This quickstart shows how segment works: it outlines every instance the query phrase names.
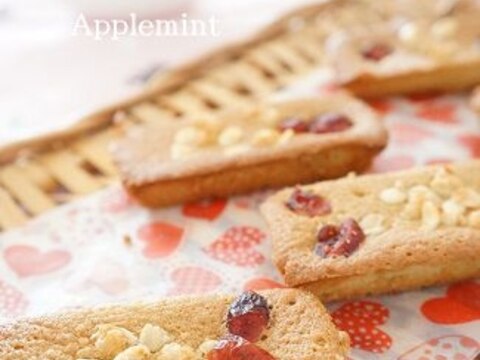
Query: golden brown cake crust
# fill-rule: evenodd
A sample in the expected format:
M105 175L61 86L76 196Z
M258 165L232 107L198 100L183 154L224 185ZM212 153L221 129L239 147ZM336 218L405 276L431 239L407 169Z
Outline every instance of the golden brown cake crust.
M110 324L122 327L137 334L145 324L150 323L160 326L174 336L175 341L195 348L207 339L217 339L226 333L224 321L229 304L234 300L232 296L211 295L213 296L174 298L146 304L120 305L94 309L77 311L41 318L21 320L11 324L1 326L0 358L6 360L33 360L37 359L74 360L78 357L95 358L96 351L90 338L97 325ZM258 343L279 360L316 360L320 354L322 359L344 359L348 350L348 336L336 329L324 307L313 295L297 290L284 289L261 292L272 307L270 325L266 333L267 337Z
M473 92L472 94L470 103L473 110L474 110L480 114L480 87L477 87Z
M304 187L312 190L330 201L333 209L332 213L323 217L312 218L296 215L284 205L293 190L287 189L276 194L265 202L261 209L271 229L274 261L290 286L303 286L310 283L319 283L376 273L386 274L420 264L436 266L456 261L475 262L480 254L480 229L467 226L441 226L435 229L424 229L415 221L400 220L402 205L387 204L379 199L379 194L382 190L393 186L400 181L406 187L421 185L428 186L439 169L444 168L462 180L466 186L475 189L480 188L480 161L470 161L465 163L443 166L435 166L414 169L402 172L378 175L370 175L354 178L346 178L333 181L322 182ZM360 248L349 257L341 257L324 259L314 254L315 235L320 225L328 223L337 223L348 216L358 220L370 214L381 214L385 219L385 231L377 235L368 236ZM480 268L471 267L464 270L464 275L470 277L480 274ZM442 282L443 273L439 272L435 282ZM342 293L341 297L347 297L353 294ZM397 226L392 225L395 221L399 221Z
M372 98L403 94L408 94L434 92L449 92L469 89L480 83L480 59L470 61L439 65L433 68L422 70L422 69L406 72L388 75L362 74L355 78L343 84L343 86L354 94L362 98Z
M434 1L401 0L378 6L378 2L366 0L362 2L364 10L370 21L356 23L351 20L354 26L344 31L331 31L326 48L331 65L335 68L339 83L356 95L364 98L435 91L439 92L443 91L448 92L471 88L480 83L480 53L477 42L480 31L478 20L480 9L478 2L470 0L459 0L441 4ZM365 50L378 45L387 47L388 52L378 57L366 55ZM346 6L346 11L353 11ZM356 18L353 13L350 18Z
M354 123L353 127L343 132L323 134L303 134L296 136L286 145L262 148L254 148L250 151L234 156L223 156L217 152L200 155L181 161L171 159L169 151L176 131L183 127L188 126L189 122L173 122L142 129L140 133L135 133L117 145L114 155L116 162L121 170L123 182L130 193L142 203L151 206L161 206L209 197L221 197L268 187L277 187L341 176L351 171L361 171L368 166L373 156L385 146L387 139L387 134L384 126L376 114L363 103L343 94L318 99L296 100L271 105L282 116L307 114L311 115L329 112L337 112L347 115ZM218 120L231 124L243 126L254 109L222 114Z

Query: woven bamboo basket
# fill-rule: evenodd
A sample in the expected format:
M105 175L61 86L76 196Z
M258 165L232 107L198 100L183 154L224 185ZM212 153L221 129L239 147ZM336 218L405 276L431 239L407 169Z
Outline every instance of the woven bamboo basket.
M246 41L221 48L193 62L156 77L142 94L87 116L68 129L37 138L8 145L0 149L0 231L22 225L32 218L60 205L100 189L117 180L117 171L109 154L109 144L123 134L129 127L151 122L168 121L219 111L238 106L247 106L288 85L324 63L323 49L324 37L319 25L323 16L329 16L333 3L325 3L302 8L283 17Z

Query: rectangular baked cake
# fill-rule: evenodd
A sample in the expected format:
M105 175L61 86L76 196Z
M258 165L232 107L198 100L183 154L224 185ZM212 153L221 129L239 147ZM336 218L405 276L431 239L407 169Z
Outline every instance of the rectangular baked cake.
M172 120L134 130L118 143L113 152L114 159L120 170L123 183L128 192L142 204L151 207L165 206L213 197L222 197L267 188L274 188L342 176L351 171L361 171L368 167L373 157L385 147L387 140L386 129L375 112L362 102L342 93L319 98L298 99L274 103L260 104L255 107L222 113L215 117L200 117L190 120Z
M10 324L0 326L0 359L5 360L198 360L246 359L257 360L339 360L345 358L349 347L348 335L336 329L324 307L313 295L294 289L281 289L258 292L245 292L238 297L223 295L171 298L151 303L139 303L73 311L50 316L19 320Z
M325 301L369 295L395 292L457 281L480 276L480 161L473 160L463 163L417 168L402 172L351 177L283 190L274 195L263 204L261 210L269 225L273 246L273 259L288 285L310 291Z
M454 91L472 87L480 83L480 3L475 0L449 0L445 1L429 0L401 0L391 1L359 0L361 1L343 2L337 11L343 14L344 27L330 26L326 35L325 50L330 63L335 68L338 81L355 94L364 97L375 97L396 94L435 91ZM334 16L330 21L333 25L338 17ZM362 12L356 11L357 7L363 7ZM351 22L351 26L344 25Z

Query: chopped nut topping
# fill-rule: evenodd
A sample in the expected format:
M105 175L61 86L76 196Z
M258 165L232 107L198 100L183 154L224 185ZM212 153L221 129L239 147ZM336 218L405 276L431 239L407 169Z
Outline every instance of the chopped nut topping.
M431 28L431 34L435 37L439 39L444 39L452 36L456 33L458 26L456 19L449 17L444 17L434 22Z
M420 219L421 213L421 208L423 203L423 199L417 194L413 195L409 195L408 203L406 205L402 214L403 217L410 220L416 220Z
M114 357L114 360L149 360L151 354L149 350L146 346L142 345L135 345L123 351Z
M452 191L462 186L462 181L457 177L449 173L448 173L446 169L442 167L436 172L432 181L430 185L432 189L440 195L446 197L450 196Z
M289 129L281 133L280 137L278 139L277 144L280 145L284 145L291 141L291 139L295 136L295 132L291 129Z
M471 188L461 188L452 194L452 199L457 201L459 203L468 208L480 208L480 193L479 193L475 190Z
M181 345L177 343L169 343L163 347L161 351L157 354L155 360L196 360L196 355L194 351L191 347L185 345Z
M168 333L161 327L150 324L146 324L141 331L139 338L141 344L145 345L151 352L156 352L160 350L164 345L172 341L172 339Z
M419 185L412 187L409 191L409 197L411 196L416 197L414 196L418 196L423 200L427 200L432 202L437 205L441 205L441 198L433 191L428 187L424 185Z
M204 130L200 128L192 126L188 126L181 129L176 133L174 141L175 144L182 144L190 146L199 146L203 145L207 142L208 138L208 133Z
M385 231L385 229L383 225L384 218L382 215L378 214L368 214L360 221L360 225L366 235L377 235Z
M399 189L395 187L391 187L391 188L384 189L380 194L380 199L384 202L388 204L398 204L402 203L406 201L407 197L405 193Z
M280 134L277 130L273 129L260 129L254 133L251 141L253 145L258 146L269 146L275 144L278 140L280 136Z
M113 358L117 354L124 350L137 341L136 336L129 331L123 328L110 325L100 325L92 336L92 338L95 342L95 347L99 350L103 357L108 358Z
M404 42L410 44L410 43L414 43L418 41L420 33L418 26L414 23L412 21L401 26L398 33L399 38Z
M480 210L476 210L476 211L471 212L468 217L468 225L475 228L480 228Z
M244 136L244 130L241 128L237 126L230 126L226 128L220 133L220 134L218 138L218 143L222 146L229 146L237 144L241 141Z
M460 225L462 217L465 211L465 207L453 200L450 199L442 203L442 219L444 224L450 226Z
M441 218L440 217L440 212L438 208L434 202L428 200L423 203L421 211L422 221L422 225L425 230L434 230L439 226Z
M200 345L197 350L197 355L200 359L204 359L209 352L214 349L217 343L217 341L213 340L207 340L200 344Z

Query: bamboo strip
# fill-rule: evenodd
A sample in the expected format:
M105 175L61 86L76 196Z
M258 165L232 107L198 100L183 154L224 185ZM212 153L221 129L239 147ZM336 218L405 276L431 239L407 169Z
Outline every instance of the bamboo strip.
M276 41L269 44L268 48L274 55L276 57L281 61L286 64L291 68L293 72L298 73L303 73L311 68L311 65L304 59L296 53L283 42Z
M31 213L35 215L38 215L56 206L55 203L40 189L27 177L25 177L21 170L20 171L16 165L4 167L0 172L0 181L7 190Z
M80 159L67 149L53 153L45 154L41 159L41 161L50 171L54 175L58 182L64 186L68 190L77 194L87 194L101 188L102 184L97 179L82 168Z
M88 138L82 139L73 144L73 149L87 160L105 175L110 176L116 176L118 173L111 156L109 150L111 143L120 136L120 132L118 128L110 128Z
M271 93L276 87L272 81L265 78L261 72L253 66L249 64L241 62L237 62L220 70L213 72L209 77L214 81L216 81L225 86L235 89L243 88L248 90L253 96L258 97Z
M0 187L0 228L7 229L24 224L28 219L27 215L23 211L15 202L7 191Z
M200 80L194 82L190 84L191 89L195 92L204 97L210 101L215 103L224 108L227 107L246 107L251 106L253 100L240 95L226 88L220 86L210 81L204 80Z
M51 175L42 165L32 159L28 160L17 162L18 169L28 178L35 184L45 191L47 192L55 188L57 185L54 179Z
M176 92L170 95L166 95L159 98L158 101L161 104L165 103L168 106L173 108L183 115L186 116L197 115L203 113L208 113L212 111L212 109L208 107L206 103L200 99L197 95L191 92L184 90Z

